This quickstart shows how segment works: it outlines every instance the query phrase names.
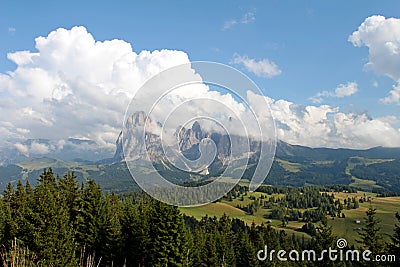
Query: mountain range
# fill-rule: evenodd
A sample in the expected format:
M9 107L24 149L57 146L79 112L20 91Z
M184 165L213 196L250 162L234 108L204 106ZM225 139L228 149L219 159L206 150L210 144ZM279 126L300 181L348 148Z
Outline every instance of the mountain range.
M59 160L52 158L15 158L0 168L0 189L6 185L9 181L14 182L19 179L26 179L34 184L42 168L51 167L60 174L72 169L82 181L89 179L97 179L106 190L121 191L129 190L135 186L124 161L124 155L131 155L131 160L137 161L137 165L143 176L153 171L142 167L141 161L148 157L157 171L174 183L183 183L205 181L220 174L226 166L231 152L231 145L239 146L246 142L245 137L237 136L229 136L203 129L199 122L194 122L190 128L180 127L175 132L179 145L179 149L186 158L196 160L200 155L201 146L205 140L211 140L215 143L216 155L214 159L206 170L202 172L183 172L169 163L164 154L159 137L150 131L145 133L145 142L132 133L134 129L142 127L147 122L150 127L151 121L144 112L137 112L128 118L124 129L119 135L116 141L116 149L113 157L97 161ZM364 150L321 148L314 148L298 145L293 145L280 140L276 144L275 160L269 173L265 180L266 184L281 186L301 186L309 184L344 184L353 186L360 189L372 191L384 191L400 193L400 148L393 148L377 147ZM248 164L241 167L246 170L243 175L243 179L250 179L254 173L259 155L261 143L255 140L250 140L250 156ZM76 145L80 145L81 140L70 140ZM239 154L235 157L240 158Z

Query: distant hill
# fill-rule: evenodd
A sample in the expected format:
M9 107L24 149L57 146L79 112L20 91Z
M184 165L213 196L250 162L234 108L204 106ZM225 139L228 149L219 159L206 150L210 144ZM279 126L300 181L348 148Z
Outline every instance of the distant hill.
M330 161L334 161L346 159L352 157L378 158L385 159L400 159L400 148L392 148L378 147L367 149L361 150L341 148L336 149L330 148L312 148L304 146L298 145L292 145L282 141L277 142L276 156L282 159L301 162L301 161L305 162L322 161L326 160Z

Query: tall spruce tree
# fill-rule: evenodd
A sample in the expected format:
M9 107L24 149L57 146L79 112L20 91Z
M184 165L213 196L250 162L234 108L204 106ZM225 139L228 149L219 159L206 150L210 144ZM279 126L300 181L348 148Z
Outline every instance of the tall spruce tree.
M23 243L20 245L25 245L29 246L32 242L33 238L34 226L30 220L33 216L32 207L32 202L31 200L33 196L31 192L27 193L21 181L18 181L17 185L17 189L15 191L15 196L12 205L12 216L14 223L14 227L16 227L16 237Z
M7 212L4 206L5 206L3 201L0 200L0 244L5 244L5 238L6 220L7 216L6 212Z
M120 217L121 209L119 200L115 194L107 195L102 198L102 208L99 215L100 222L99 229L99 236L97 253L102 256L102 264L109 266L122 266L124 261L120 257L122 245L121 240L121 230Z
M151 202L151 207L149 217L149 235L151 239L149 246L149 251L151 255L151 260L150 265L159 266L183 266L187 251L187 241L185 235L185 227L183 217L178 208L177 207L168 205L158 201L152 200Z
M141 248L143 244L141 241L140 234L139 236L138 231L142 230L139 223L139 216L138 207L134 205L132 199L127 198L122 201L121 226L122 252L122 257L127 267L139 266L141 257Z
M235 241L234 238L232 228L232 220L225 214L218 220L218 233L215 237L217 242L217 249L219 256L220 261L221 259L221 266L234 266L235 264L234 246L233 245Z
M380 220L376 218L376 209L370 206L366 213L367 217L364 218L366 224L359 233L361 239L356 241L361 244L362 248L366 250L370 250L372 253L372 257L373 257L384 252L384 243L382 239L382 235L381 235L379 226ZM372 262L368 262L368 266L379 266L378 262L370 261Z
M193 242L189 248L191 264L190 266L208 266L206 265L205 264L205 259L203 256L203 252L206 246L206 232L203 227L198 226L194 229L192 234Z
M390 248L390 253L391 253L396 256L396 264L399 264L400 260L400 219L400 214L397 212L395 215L398 222L399 223L395 224L394 233L392 237L391 238L391 242L389 246Z
M335 242L337 238L333 233L333 227L328 225L328 221L326 216L324 216L321 221L319 225L317 226L314 241L315 239L315 250L317 253L318 258L320 256L322 251L324 250L328 250L330 248L335 249ZM335 266L338 264L334 262L328 259L328 258L325 253L325 258L319 263L321 266L325 266L327 267L331 266Z
M260 265L260 261L257 258L257 254L258 250L265 248L260 246L261 247L256 248L252 242L250 240L249 235L245 232L244 231L240 231L238 235L238 241L236 244L236 262L237 266L250 267L256 267Z
M101 191L99 186L93 180L89 180L85 186L82 186L82 200L80 204L79 211L77 215L76 232L76 238L78 243L81 248L84 248L86 254L85 257L95 254L97 257L94 261L98 261L100 257L99 255L99 251L102 244L100 242L100 230L102 221L100 215L103 213L104 205L103 195Z
M73 234L72 227L70 223L68 210L57 186L53 172L50 168L47 172L46 169L40 177L39 182L34 191L34 195L32 205L32 217L31 221L34 226L33 240L31 248L37 255L40 260L40 264L47 266L77 266L77 261L75 251L76 246Z
M72 173L68 171L62 178L58 176L58 182L60 191L65 201L70 215L70 219L73 224L75 229L81 201L81 194L80 189L76 181L76 176L73 171Z

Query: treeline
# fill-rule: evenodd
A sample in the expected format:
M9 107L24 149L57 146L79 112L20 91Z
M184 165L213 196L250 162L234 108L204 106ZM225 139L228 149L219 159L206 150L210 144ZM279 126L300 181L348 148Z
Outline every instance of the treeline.
M285 186L300 187L309 184L321 185L338 184L345 184L347 185L351 183L351 176L346 173L347 159L333 161L328 164L313 164L313 161L310 161L303 157L294 157L289 159L290 162L300 163L301 166L298 172L291 172L285 169L279 162L275 161L273 163L266 179L269 184L276 186ZM253 175L257 165L247 168L242 178L251 179Z
M16 188L9 184L0 202L0 239L4 249L3 256L14 249L15 239L21 248L28 248L35 262L28 266L78 266L82 259L90 259L101 266L259 266L256 252L266 246L285 249L303 248L309 244L305 241L288 235L283 231L277 231L268 226L247 226L242 221L225 216L221 218L205 217L199 221L182 215L177 207L167 205L155 200L140 192L118 196L114 194L104 194L96 183L92 179L85 184L77 183L74 173L68 173L62 177L56 176L51 169L42 172L35 188L28 183L17 182ZM11 260L3 257L3 267Z
M0 239L3 246L2 266L17 266L6 256L14 253L16 240L21 248L30 248L24 252L33 255L23 266L117 266L265 266L293 266L293 262L279 261L276 257L271 261L261 261L257 259L257 252L266 246L277 251L281 249L288 251L293 250L314 249L318 251L335 246L336 237L332 234L332 228L328 226L324 216L321 224L315 228L315 238L308 241L298 235L289 235L283 230L275 230L269 225L246 225L243 221L225 216L219 218L205 216L199 221L191 217L184 217L177 207L167 205L155 200L140 192L122 195L104 194L96 183L92 180L84 184L79 184L72 172L62 177L56 176L50 168L42 173L35 188L31 187L29 183L23 184L19 181L15 189L10 183L0 202ZM400 249L400 227L396 226L390 251ZM363 246L369 248L372 233L377 241L380 233L366 229ZM297 266L320 266L321 262L297 262ZM91 264L82 264L82 262L91 262Z
M283 226L289 221L320 222L325 215L333 217L345 217L343 210L355 209L359 208L359 202L363 202L367 201L365 197L358 200L354 197L346 199L342 202L334 197L334 192L340 192L355 193L358 191L348 186L340 185L334 186L308 186L297 188L285 188L266 186L262 186L256 190L263 193L258 197L253 195L249 197L252 202L245 205L237 204L236 207L252 215L257 212L260 208L270 209L271 213L267 218L281 220ZM239 185L237 185L223 198L228 201L235 199L244 202L244 198L247 194L247 187Z
M357 165L351 170L351 174L357 177L362 177L363 179L376 181L376 184L390 191L396 192L400 192L400 182L399 178L400 166L400 159L395 160L376 163L365 165L363 164Z

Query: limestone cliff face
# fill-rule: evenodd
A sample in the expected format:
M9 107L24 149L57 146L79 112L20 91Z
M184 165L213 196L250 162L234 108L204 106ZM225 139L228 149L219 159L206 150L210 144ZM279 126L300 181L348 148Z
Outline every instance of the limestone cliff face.
M116 152L114 156L114 161L121 161L125 159L124 154L129 155L131 160L140 159L155 161L160 159L158 158L162 156L162 149L160 140L158 136L150 132L149 131L145 132L145 136L144 141L142 137L143 133L142 130L146 123L146 129L151 129L151 125L152 121L143 111L140 111L127 118L126 127L120 133L117 139L116 144ZM146 144L147 146L147 152L146 149Z
M200 156L199 145L203 139L208 138L212 140L216 145L217 153L215 161L225 164L230 157L231 153L234 158L243 157L242 153L247 150L247 142L249 142L251 152L253 157L256 156L260 148L260 142L249 140L245 137L239 136L229 136L225 134L208 132L202 129L201 125L196 120L190 128L180 127L176 130L175 134L178 140L180 150L184 156L191 160L197 159ZM116 142L117 149L114 157L114 161L120 161L124 160L124 153L129 156L131 160L139 159L148 160L155 162L159 162L165 158L161 145L161 141L159 136L149 131L145 132L145 143L142 138L137 138L144 133L139 131L146 123L146 129L151 129L153 126L151 119L143 112L137 112L127 119L125 130L120 133ZM232 147L238 148L232 151ZM125 142L122 141L124 136ZM157 125L162 126L158 123Z

